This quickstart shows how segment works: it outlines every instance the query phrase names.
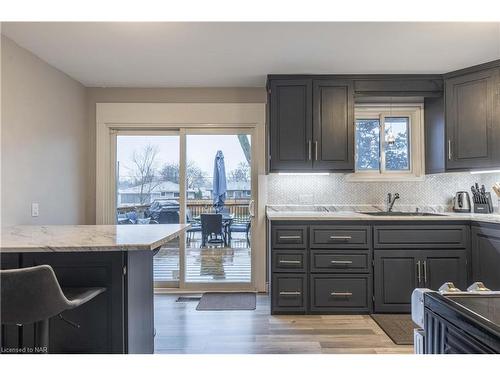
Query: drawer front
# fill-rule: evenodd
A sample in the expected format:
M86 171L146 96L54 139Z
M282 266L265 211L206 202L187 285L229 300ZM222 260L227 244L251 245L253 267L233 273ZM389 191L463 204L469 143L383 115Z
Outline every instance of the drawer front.
M415 248L419 249L426 248L467 248L469 241L469 230L467 226L457 225L390 225L386 226L374 226L374 248Z
M310 289L311 303L311 311L320 312L325 311L352 312L369 311L371 290L371 285L369 275L311 275Z
M311 272L317 272L360 273L369 272L370 258L369 251L347 252L339 250L311 250L310 268Z
M306 248L307 240L307 226L285 226L272 226L272 244L273 248L284 248L288 249L293 248Z
M370 246L370 226L323 226L317 225L319 226L311 226L310 231L311 231L310 244L311 248L363 248L368 249Z
M307 283L306 275L289 274L274 274L272 280L272 312L306 312Z
M307 258L305 250L276 250L272 252L272 268L273 272L306 272L307 268Z

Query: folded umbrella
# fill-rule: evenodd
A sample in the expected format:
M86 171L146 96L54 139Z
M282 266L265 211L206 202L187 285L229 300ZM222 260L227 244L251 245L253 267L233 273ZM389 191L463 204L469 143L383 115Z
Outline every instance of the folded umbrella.
M213 204L216 212L220 212L224 206L225 201L226 199L227 185L225 168L224 157L223 153L219 150L216 154L214 162L213 185Z

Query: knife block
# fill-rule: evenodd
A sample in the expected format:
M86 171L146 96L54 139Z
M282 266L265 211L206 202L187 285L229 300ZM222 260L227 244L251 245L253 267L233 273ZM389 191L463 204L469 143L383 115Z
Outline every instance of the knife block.
M486 194L485 192L486 203L479 203L475 198L474 201L474 213L482 213L487 214L492 213L494 212L494 208L492 202L491 193L487 192Z

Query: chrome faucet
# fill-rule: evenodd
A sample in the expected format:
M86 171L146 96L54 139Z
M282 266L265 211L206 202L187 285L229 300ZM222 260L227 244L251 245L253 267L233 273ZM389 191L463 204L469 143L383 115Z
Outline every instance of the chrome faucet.
M400 198L399 193L395 193L393 197L391 193L388 193L387 198L387 212L392 212L392 210L396 200Z

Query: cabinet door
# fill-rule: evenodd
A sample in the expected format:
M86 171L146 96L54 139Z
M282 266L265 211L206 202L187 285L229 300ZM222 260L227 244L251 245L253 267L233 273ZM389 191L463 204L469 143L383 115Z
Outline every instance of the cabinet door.
M374 255L374 308L375 312L409 312L411 307L411 295L413 291L418 285L418 279L419 273L418 266L420 261L419 256L420 252L417 250L375 250Z
M273 172L290 170L295 171L312 170L312 80L275 80L270 83L270 128L270 171Z
M500 105L498 95L499 69L491 69L448 79L445 82L445 91L447 151L446 169L469 169L494 167L500 165L500 152L499 135L500 119L499 121Z
M456 287L462 290L466 290L467 286L467 271L466 250L422 250L422 267L421 276L426 287L434 290L438 290L440 286L447 282L453 282Z
M484 283L486 287L490 288L492 290L500 290L500 230L472 227L472 254L473 282L480 281Z
M314 102L313 113L313 121L314 157L313 168L321 170L337 170L352 171L354 168L354 110L353 87L352 81L344 80L318 80L313 82L313 98Z

